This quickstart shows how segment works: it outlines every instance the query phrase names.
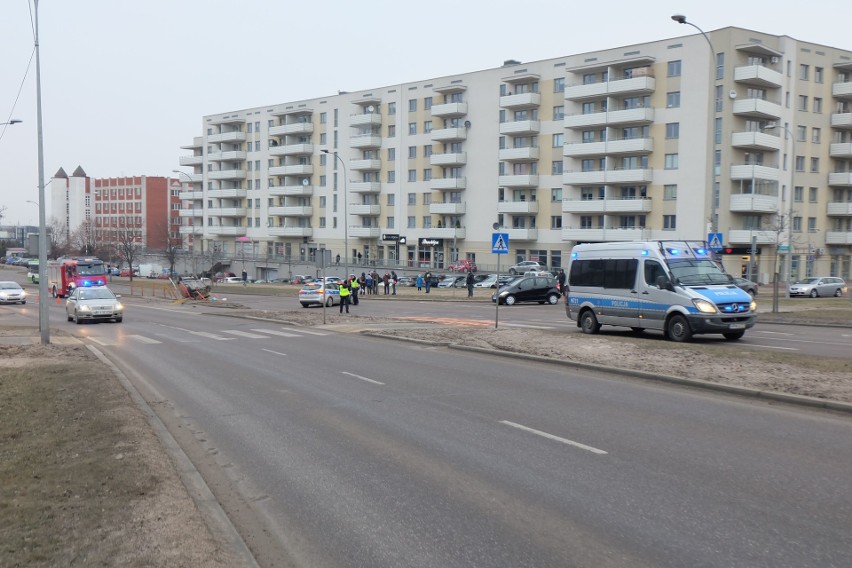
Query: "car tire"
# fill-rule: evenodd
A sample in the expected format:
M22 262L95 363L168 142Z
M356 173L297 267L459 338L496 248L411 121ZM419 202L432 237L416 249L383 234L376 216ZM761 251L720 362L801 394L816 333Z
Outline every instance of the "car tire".
M510 268L509 273L510 274L514 275L518 273L517 272L514 268Z
M738 332L734 332L724 333L723 335L725 339L729 341L733 341L741 339L744 335L746 331L736 331Z
M20 302L22 305L26 304L26 300L24 300ZM836 294L838 296L841 294L838 294L840 293ZM839 290L838 291L839 293Z
M817 298L819 295L817 290L815 289L814 289L810 292L809 296L812 298Z
M115 323L122 323L123 321L123 315L122 317L118 317L114 319Z
M834 296L837 297L841 297L843 294L841 289L837 289L835 292Z
M80 325L82 324L82 320L81 320L76 312L75 311L73 318L73 320L76 325Z
M692 332L686 317L680 314L674 314L669 320L666 326L666 336L669 340L677 342L689 342L692 338Z
M559 301L559 296L556 294L550 294L547 299L547 302L551 305L557 305Z
M601 326L592 310L586 309L580 316L579 322L582 332L586 334L597 334L600 330Z
M508 295L504 300L504 304L508 306L513 306L516 302L516 297L512 295Z
M73 318L70 314L69 316L66 312L67 321L69 322L73 321Z
M329 307L333 307L334 305L333 297L329 297L326 301L326 306Z
M308 308L309 306L309 304L305 303L301 303L301 306L304 308Z

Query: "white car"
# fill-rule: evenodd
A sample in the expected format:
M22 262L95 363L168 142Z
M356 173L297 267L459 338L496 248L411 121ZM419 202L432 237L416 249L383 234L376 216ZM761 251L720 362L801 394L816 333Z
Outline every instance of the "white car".
M124 306L113 292L105 286L96 287L76 287L66 300L66 315L68 321L73 321L78 325L86 321L97 321L110 320L120 324L123 320Z
M322 306L324 300L326 306L330 307L340 303L339 284L334 282L329 282L324 289L322 281L317 281L304 284L299 292L299 301L302 307L306 308L313 305Z
M537 261L522 261L510 267L508 271L511 274L523 274L532 271L544 271L546 268Z
M0 303L15 303L26 304L27 293L17 282L11 281L2 281L0 284Z
M243 281L241 277L227 277L222 280L223 285L224 284L239 284L243 283Z

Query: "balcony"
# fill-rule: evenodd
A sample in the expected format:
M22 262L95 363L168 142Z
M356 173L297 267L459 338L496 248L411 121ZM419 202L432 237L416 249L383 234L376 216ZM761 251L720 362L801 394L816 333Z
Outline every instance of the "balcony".
M825 235L825 245L852 245L852 232L838 232L828 231Z
M462 190L466 188L466 177L459 177L457 178L433 178L430 182L430 188L433 190L448 190L457 189Z
M504 122L499 125L499 133L502 135L528 135L540 133L541 128L541 123L537 120L524 120L520 121Z
M651 124L654 120L654 108L650 107L638 107L630 109L598 112L585 114L566 115L564 118L564 124L565 128L579 129L596 126L613 125L646 124Z
M630 78L596 83L566 86L564 94L566 99L571 100L581 100L595 98L601 98L605 96L641 95L652 94L655 90L655 78L651 76L639 76Z
M747 65L735 67L734 74L734 81L754 85L773 88L780 88L783 84L783 74L762 65Z
M504 175L498 176L498 185L502 187L529 188L538 187L539 181L539 176L536 174L522 174L518 175Z
M506 148L498 150L498 159L502 161L512 162L519 161L534 161L539 159L540 151L538 147L519 147L517 148Z
M207 226L207 232L214 235L231 236L246 236L246 228L239 226L230 226L220 225L218 226Z
M654 146L654 141L650 138L633 138L629 139L612 140L608 141L571 143L564 145L563 150L563 155L567 157L578 157L627 154L640 154L653 152Z
M448 215L458 215L465 214L466 210L465 202L433 202L429 204L429 214Z
M296 184L288 185L269 186L269 196L312 196L314 192L314 186L310 185Z
M313 229L310 227L270 227L266 229L268 235L278 237L312 237L313 233Z
M296 122L293 123L275 126L269 128L269 136L281 136L295 134L312 134L314 130L313 122Z
M378 204L348 204L348 213L352 215L371 216L377 216L381 214L382 207Z
M733 194L730 196L729 211L739 213L774 213L781 209L778 196L755 194Z
M196 200L200 200L204 197L202 191L180 191L177 197L181 200L189 201Z
M651 229L635 228L605 227L593 228L581 228L565 228L562 230L561 237L563 241L630 241L647 240Z
M536 108L540 106L541 102L541 95L538 93L524 93L501 96L499 102L500 107L514 110Z
M846 130L852 130L852 113L835 113L831 115L831 127Z
M652 200L649 198L643 198L621 199L609 198L607 199L585 200L563 200L562 205L562 212L566 213L583 214L605 214L610 213L614 214L629 213L650 213L652 210Z
M530 241L534 241L538 240L538 230L534 228L508 228L502 230L509 235L509 242Z
M456 128L434 129L431 132L431 139L435 141L447 142L456 141L461 141L467 138L467 127L454 127Z
M182 166L195 166L203 164L203 156L198 156L194 155L192 156L183 156L179 157L179 164Z
M245 142L247 138L246 133L239 131L231 131L222 133L209 135L206 141L208 144L223 143Z
M431 228L425 228L419 231L422 238L433 239L445 239L449 240L456 239L464 239L466 235L466 228L439 228L433 227Z
M348 229L348 237L363 238L376 239L380 237L381 233L381 228L377 227L366 227L350 226Z
M297 144L288 144L269 147L269 154L272 156L294 156L311 155L314 150L314 145L310 143L301 143Z
M208 153L208 161L212 162L231 161L242 161L246 159L246 151L226 151L224 152L214 152Z
M751 164L735 164L731 165L730 176L731 180L748 180L757 179L775 181L780 181L780 169L776 166L770 166Z
M183 235L203 235L203 226L181 226L179 229L179 233Z
M374 127L381 126L382 122L382 118L381 114L375 113L362 113L350 115L350 127Z
M830 146L830 156L834 158L846 158L844 159L852 158L852 143L847 142L845 143L832 143Z
M231 217L245 217L247 209L243 207L212 207L207 209L206 212L208 216Z
M497 203L497 210L498 214L537 214L539 209L537 201L501 201Z
M829 186L834 186L847 187L852 186L852 172L835 172L833 173L829 173L829 177L828 182Z
M777 103L771 102L763 99L749 98L750 99L734 100L732 112L736 115L751 118L778 120L781 116L781 105Z
M777 245L777 234L773 231L754 229L743 229L741 230L729 230L726 235L729 244L750 244L753 236L757 244L762 245Z
M852 202L831 202L827 204L827 216L852 216Z
M852 100L852 82L837 82L832 85L832 96L839 99Z
M456 102L452 103L449 103L433 105L430 110L432 116L435 117L448 117L446 118L458 117L466 115L468 111L468 107L467 103L461 102Z
M431 154L430 158L430 165L435 166L454 166L466 164L466 152L462 152L458 153Z
M382 163L380 159L358 159L356 160L350 160L349 165L350 170L355 171L377 171L381 169Z
M350 137L350 147L360 149L371 148L377 148L381 147L382 139L380 135L376 134L358 134Z
M179 217L186 218L201 217L203 213L201 209L180 209L178 212Z
M269 168L269 176L294 175L298 175L309 176L313 174L313 166L309 164L295 164L291 165L276 166Z
M567 185L605 184L650 183L653 181L653 168L632 168L630 169L596 170L590 171L571 171L563 173L563 183Z
M760 150L777 151L781 149L781 140L780 136L758 131L745 131L741 132L736 132L732 133L731 144L733 147L751 150Z
M376 181L369 181L367 182L351 182L347 184L347 190L351 193L357 193L361 194L366 193L371 194L380 193L381 189L381 183Z
M303 217L310 217L313 213L313 208L310 206L274 206L269 208L269 215L274 216Z
M207 176L209 180L241 180L246 178L246 172L242 170L222 170L218 171L208 171Z
M213 198L245 198L247 195L247 190L240 188L224 188L220 189L208 190L208 197Z

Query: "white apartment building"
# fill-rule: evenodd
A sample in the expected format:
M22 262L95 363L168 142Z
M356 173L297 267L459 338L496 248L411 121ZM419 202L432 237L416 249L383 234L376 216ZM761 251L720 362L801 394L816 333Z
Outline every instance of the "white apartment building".
M231 256L249 251L266 259L309 258L321 247L357 262L439 269L463 257L489 268L498 264L490 246L495 222L510 236L508 262L535 258L553 267L565 266L574 243L643 239L707 239L710 232L721 233L726 270L768 283L778 269L783 280L789 253L794 278L815 274L849 277L852 257L852 52L735 27L699 34L527 63L508 61L497 68L207 116L179 165L193 168L182 191L181 230L193 250Z

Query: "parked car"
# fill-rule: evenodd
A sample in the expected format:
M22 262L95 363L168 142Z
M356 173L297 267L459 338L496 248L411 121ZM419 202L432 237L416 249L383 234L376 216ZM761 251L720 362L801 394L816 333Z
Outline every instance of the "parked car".
M339 288L338 283L328 282L325 288L321 281L315 281L303 285L299 292L299 301L302 307L306 308L313 305L322 306L324 300L326 306L330 307L340 303Z
M11 281L2 281L0 284L0 303L7 304L13 304L15 303L26 304L27 293L17 282Z
M408 276L401 276L398 278L397 287L412 287L416 285L416 279L412 277Z
M467 271L477 272L478 270L476 263L468 259L461 259L452 264L448 266L448 270L452 272L469 272Z
M757 295L758 289L758 284L747 279L739 277L734 277L733 279L736 286L750 294L753 298Z
M467 276L449 275L443 278L437 285L437 287L442 288L446 288L457 287L456 283L460 281L463 283L466 277Z
M230 277L225 277L221 282L225 284L239 284L243 283L243 281L241 277L233 276L228 276Z
M546 270L546 267L542 265L537 261L522 261L510 267L508 271L511 274L521 274L525 273L529 271L542 271Z
M533 276L515 279L492 294L492 301L502 304L511 305L520 302L537 302L541 304L548 303L552 305L557 304L561 295L557 288L557 280L551 276Z
M123 320L124 307L119 300L120 296L115 295L106 285L96 287L76 287L66 300L66 312L67 320L80 324L84 321L94 321L111 320L120 324Z
M293 283L296 284L305 284L303 283L311 282L315 280L315 278L307 275L298 275L298 274L293 276Z
M847 286L844 279L837 277L811 277L794 283L789 286L789 293L791 297L796 296L807 296L814 298L821 296L832 296L839 297L847 293Z

